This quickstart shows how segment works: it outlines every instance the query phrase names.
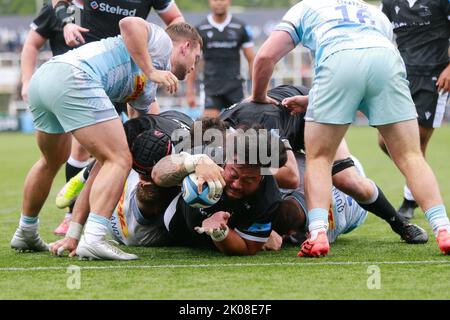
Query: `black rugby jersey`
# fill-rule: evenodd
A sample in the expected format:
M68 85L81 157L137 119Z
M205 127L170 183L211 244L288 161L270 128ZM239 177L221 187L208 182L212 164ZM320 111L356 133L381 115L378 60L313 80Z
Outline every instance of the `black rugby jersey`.
M203 57L205 62L204 75L205 84L209 81L218 79L225 80L230 80L241 79L240 68L240 49L243 48L253 46L249 28L241 21L229 14L226 20L221 24L217 24L210 15L198 25L196 27L203 40Z
M438 75L449 63L448 51L449 47L450 29L450 23L449 19L450 11L450 0L382 0L382 9L394 26L394 33L396 34L398 47L406 66L409 75Z
M291 115L289 110L281 105L263 104L251 103L238 103L224 110L220 115L220 119L229 123L233 128L239 124L245 124L249 125L256 124L261 124L267 129L278 129L281 137L289 140L293 150L298 151L304 149L304 130L305 122L304 117L305 113ZM309 90L305 87L299 87L288 85L282 85L268 91L268 96L280 102L280 104L283 99L297 95L307 95Z
M37 17L33 21L30 25L30 28L37 32L41 36L49 40L50 48L54 56L62 54L72 49L72 48L65 44L65 40L63 34L63 30L61 21L56 17L52 5L45 4L40 11Z
M129 16L134 16L146 19L153 7L158 12L162 12L168 9L173 1L171 0L84 0L83 10L81 10L81 26L90 29L88 33L84 34L86 42L90 42L99 40L103 38L111 37L120 34L119 21L123 18Z
M252 241L265 242L269 236L272 230L272 223L281 200L281 194L273 176L265 176L258 189L252 196L239 200L230 200L224 193L218 203L209 208L203 209L190 207L181 196L178 199L175 213L168 223L169 233L175 244L188 246L199 245L214 246L213 242L209 236L205 234L199 234L193 229L197 226L201 226L203 220L215 213L221 211L229 212L231 216L228 222L229 229L234 229L241 237ZM165 220L169 218L165 215Z

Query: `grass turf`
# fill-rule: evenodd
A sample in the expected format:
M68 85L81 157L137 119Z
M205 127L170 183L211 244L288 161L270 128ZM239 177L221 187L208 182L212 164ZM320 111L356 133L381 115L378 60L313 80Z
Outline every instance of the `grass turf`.
M341 236L333 246L330 255L321 259L301 259L296 257L297 247L289 246L278 252L262 252L252 257L226 257L217 252L183 248L125 248L129 252L137 253L141 259L133 262L91 261L53 257L47 253L18 253L10 249L9 241L17 225L20 212L22 188L25 175L39 155L34 136L4 133L0 137L0 153L1 157L0 176L0 299L450 299L450 257L441 255L424 215L418 209L413 221L429 231L430 239L426 245L408 245L400 241L398 236L392 232L387 224L373 216L369 216L364 225L347 235ZM376 146L376 130L365 127L352 127L346 137L352 151L362 162L368 176L375 180L396 207L401 202L403 179L391 162ZM450 209L450 147L450 126L445 126L435 132L429 147L428 158L438 178L446 206ZM62 171L57 178L48 201L42 211L40 233L47 242L59 239L51 233L65 213L54 206L54 197L63 180ZM71 274L66 270L71 264L81 267L81 289L70 289ZM372 264L380 268L381 289L368 289L371 274L368 269Z

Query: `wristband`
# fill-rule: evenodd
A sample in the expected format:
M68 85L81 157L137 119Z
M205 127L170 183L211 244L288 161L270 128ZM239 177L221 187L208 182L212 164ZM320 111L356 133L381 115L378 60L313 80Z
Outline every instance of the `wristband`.
M77 240L80 240L81 235L83 227L83 225L73 221L72 220L69 224L69 227L65 237L68 237L73 238Z
M197 165L199 161L205 157L207 157L207 155L203 154L198 154L192 155L188 153L184 152L179 153L182 154L185 156L184 161L184 166L186 170L189 174L195 171Z
M209 234L211 238L214 242L220 242L224 240L227 236L229 232L229 228L230 227L226 226L226 229L214 229L212 233L210 234Z

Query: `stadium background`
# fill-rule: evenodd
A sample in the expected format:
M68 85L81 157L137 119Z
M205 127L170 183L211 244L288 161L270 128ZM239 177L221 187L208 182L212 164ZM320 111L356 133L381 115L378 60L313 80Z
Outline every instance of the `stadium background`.
M330 255L324 259L300 259L296 257L298 247L288 247L280 252L262 252L254 257L225 257L219 253L185 248L129 248L129 252L138 254L141 259L133 263L125 263L110 261L88 262L50 257L49 253L19 254L9 248L9 241L17 225L25 175L39 154L33 135L12 132L0 132L0 299L268 299L450 299L450 260L440 254L427 222L418 209L413 221L428 230L431 239L426 245L410 246L400 242L385 223L370 215L364 225L353 232L340 238L332 247ZM31 132L30 117L18 94L20 49L35 13L36 3L31 0L0 0L0 130ZM380 185L394 205L399 205L402 195L403 179L392 163L376 146L376 131L364 126L352 127L347 136L352 151L363 163L367 173ZM253 27L256 50L270 31L271 27L281 18L290 1L278 0L234 0L232 11ZM450 147L450 126L446 124L436 132L430 144L428 159L438 178L446 206L450 209ZM312 75L310 55L300 48L278 65L273 84L288 82L308 85ZM42 212L40 232L46 241L58 240L51 232L65 213L55 207L53 202L58 188L64 183L61 172ZM195 24L208 12L207 1L177 0L187 20ZM186 108L182 90L175 98L161 96L162 104L173 106L194 115L201 113L201 106L196 109ZM75 265L81 267L81 286L78 290L69 286L70 273L68 267ZM370 286L371 266L381 269L380 288ZM51 55L46 49L41 55L42 62ZM153 12L150 20L158 23L159 19Z

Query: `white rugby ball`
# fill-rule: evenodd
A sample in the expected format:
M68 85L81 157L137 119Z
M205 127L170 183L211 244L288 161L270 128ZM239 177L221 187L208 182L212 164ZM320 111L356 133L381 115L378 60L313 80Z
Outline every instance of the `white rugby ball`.
M197 208L207 208L217 203L220 198L220 195L212 198L209 194L210 189L206 181L203 185L202 192L200 195L198 192L198 178L195 172L190 174L183 179L182 186L182 196L185 202L192 207Z

